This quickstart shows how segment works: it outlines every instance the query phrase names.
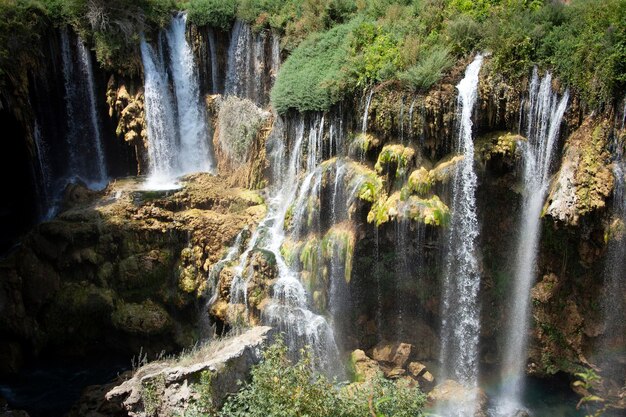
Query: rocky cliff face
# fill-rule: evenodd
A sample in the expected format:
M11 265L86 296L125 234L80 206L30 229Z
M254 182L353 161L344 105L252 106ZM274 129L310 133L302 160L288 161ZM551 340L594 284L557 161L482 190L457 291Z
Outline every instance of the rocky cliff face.
M200 62L201 83L212 126L220 176L199 174L184 178L181 190L170 192L142 192L137 180L118 180L98 194L73 185L65 193L63 213L35 228L1 264L0 299L2 372L16 372L23 357L44 352L83 355L96 347L134 353L142 346L152 352L177 350L193 343L206 316L222 330L231 329L246 312L252 323L260 323L276 276L275 259L264 251L251 251L247 266L251 276L246 295L249 309L230 300L234 265L219 266L215 284L207 280L212 267L218 265L239 235L244 242L265 214L266 206L258 190L272 185L272 148L294 139L277 134L281 125L294 126L300 115L290 114L279 117L255 105L268 102L263 94L246 98L220 95L227 82L228 46L234 34L192 27L189 34ZM375 87L365 116L368 93L342 103L328 113L321 153L324 159L318 196L309 199L310 213L330 213L338 166L330 142L331 119L342 122L351 161L346 183L358 177L363 185L350 207L350 220L335 227L321 215L315 239L308 235L281 248L286 260L301 268L315 311L326 314L334 307L343 314L335 322L339 342L346 351L360 349L371 353L380 341L411 344L414 361L438 360L443 238L450 201L449 180L461 156L451 154L457 121L455 86L466 63L459 63L444 80L424 94L408 93L392 83ZM596 345L605 334L599 309L607 247L617 229L612 214L614 144L625 136L611 111L586 116L576 98L571 101L561 136L562 150L542 216L543 226L538 263L538 280L532 291L532 335L527 372L544 376L590 368L603 372L595 360ZM473 119L477 138L475 160L479 178L477 197L481 228L481 361L487 369L495 367L502 352L515 236L520 209L519 135L520 113L527 84L511 83L494 73L487 61L479 79L479 102ZM110 116L116 135L129 145L139 174L147 171L147 140L141 80L109 75L106 96ZM341 268L348 289L338 306L332 306L329 275L334 263L330 244L343 243ZM269 32L255 40L264 52L262 88L241 84L265 93L274 75ZM597 387L598 392L623 406L623 376ZM217 296L207 312L206 291ZM285 227L292 227L293 207ZM215 52L217 64L205 58Z
M184 179L182 190L171 192L141 191L140 183L133 179L114 182L102 193L90 192L77 185L66 189L66 210L54 220L41 224L23 240L22 245L2 263L2 327L4 335L2 344L4 372L16 370L22 356L40 352L82 356L97 351L137 352L141 346L150 352L173 351L192 344L198 337L198 314L203 306L201 299L207 289L207 272L244 227L253 229L264 214L265 208L262 198L256 192L224 186L224 179L207 175L197 175Z

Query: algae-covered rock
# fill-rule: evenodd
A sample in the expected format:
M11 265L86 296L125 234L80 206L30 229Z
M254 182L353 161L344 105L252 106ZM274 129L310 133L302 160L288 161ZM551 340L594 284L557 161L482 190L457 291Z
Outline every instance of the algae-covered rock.
M485 163L496 158L512 163L519 157L517 150L519 141L526 141L527 139L520 135L507 132L493 132L476 139L475 154L478 160Z
M155 335L162 334L170 330L172 323L172 319L164 308L151 300L147 300L141 303L128 303L122 302L117 305L115 310L111 316L112 322L115 328L130 334L149 335Z
M435 195L428 198L423 198L413 195L409 196L403 195L402 191L396 191L387 198L381 199L373 204L368 215L368 222L373 223L377 226L396 219L414 221L433 226L447 226L450 214L448 206L441 201L439 197Z
M415 151L413 148L398 144L393 145L388 145L384 146L377 159L375 166L376 172L381 173L388 172L398 179L405 176L410 165L413 161L415 155Z
M370 150L378 148L380 146L381 142L379 138L369 133L359 133L350 137L349 142L349 155L358 158L363 158Z
M610 122L590 116L583 123L568 139L566 145L560 168L552 185L544 210L545 215L571 226L577 225L581 217L605 208L607 199L612 193L614 182L613 174L609 164L609 153L607 148L610 129Z

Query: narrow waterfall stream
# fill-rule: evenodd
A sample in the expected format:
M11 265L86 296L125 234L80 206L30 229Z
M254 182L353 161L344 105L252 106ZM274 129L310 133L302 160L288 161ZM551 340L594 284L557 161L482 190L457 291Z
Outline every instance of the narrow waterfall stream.
M567 90L560 99L552 90L552 75L548 72L541 80L535 67L528 93L526 123L525 131L527 140L519 143L522 152L523 174L523 205L521 214L516 253L513 290L510 301L512 306L507 333L502 369L503 386L499 401L499 411L505 415L510 415L522 406L521 401L524 382L527 354L526 350L530 316L530 291L536 276L536 262L540 233L540 220L541 210L548 191L553 157L555 152L561 124L569 99Z
M180 150L178 155L181 172L211 172L215 168L212 155L205 107L201 100L196 67L194 61L193 51L186 38L186 15L181 13L173 19L166 33L169 50L170 68L173 81L177 108L178 125L180 137Z
M626 223L626 156L623 142L616 134L612 145L614 149L613 174L615 178L615 187L613 191L613 226L618 225L617 230L609 240L607 254L604 267L604 280L601 309L604 333L598 342L599 346L595 361L603 367L603 375L625 383L624 365L626 361L626 350L625 346L626 338L626 301L622 296L626 291L626 278L624 273L623 262L626 257L626 237L622 226ZM621 128L623 131L626 118L626 99L625 101L621 123ZM621 221L622 229L618 229ZM616 367L615 364L622 364Z
M149 178L146 187L160 189L175 188L175 177L194 172L213 172L215 166L206 114L200 97L197 72L191 48L186 38L186 15L182 13L174 17L167 31L159 34L156 49L142 38L141 51L144 73L145 105L149 144L148 150L150 167ZM174 95L170 89L170 84L173 85Z
M102 130L98 113L92 64L90 54L81 39L72 36L64 29L61 33L61 51L63 70L67 121L68 165L67 180L71 181L77 179L82 181L92 188L100 189L106 186L108 178L105 156L101 135Z
M468 398L463 399L451 409L438 410L443 416L473 417L475 409L475 389L478 385L478 342L480 330L480 311L478 303L478 292L480 284L480 274L476 251L476 242L479 232L479 226L476 211L476 200L475 195L477 179L474 169L474 148L472 130L472 113L478 97L478 75L482 65L483 57L479 54L465 71L465 77L457 84L458 93L459 121L457 149L464 157L455 175L452 193L452 211L448 239L448 250L444 280L441 339L442 346L440 360L444 379L448 378L455 379L468 389Z
M268 105L270 89L281 65L279 36L265 31L253 31L249 23L237 20L232 28L227 57L227 65L225 79L224 94L250 99L258 106Z

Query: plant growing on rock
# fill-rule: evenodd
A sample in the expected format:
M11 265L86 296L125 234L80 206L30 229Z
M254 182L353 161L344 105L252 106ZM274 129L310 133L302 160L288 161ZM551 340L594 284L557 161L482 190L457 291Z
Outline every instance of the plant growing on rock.
M327 417L361 417L373 415L380 417L422 417L425 397L418 388L412 388L403 383L384 379L380 375L368 382L351 384L347 386L337 385L315 371L312 366L310 357L306 350L302 352L302 358L295 364L288 357L288 350L283 341L280 339L265 351L263 361L252 369L252 380L237 393L229 398L219 414L224 417L299 417L304 416Z

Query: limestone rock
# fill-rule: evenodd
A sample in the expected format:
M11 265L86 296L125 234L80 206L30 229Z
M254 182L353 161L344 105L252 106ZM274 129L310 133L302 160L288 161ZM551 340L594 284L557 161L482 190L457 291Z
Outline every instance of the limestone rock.
M396 368L404 368L412 352L412 345L407 343L393 343L382 341L373 348L371 357L375 360L391 365Z
M420 376L424 373L428 371L426 371L426 366L423 364L419 362L410 362L408 366L408 370L409 374L416 378Z
M486 417L487 396L480 388L469 389L454 380L446 380L435 387L427 396L428 401L431 405L438 404L438 406L459 408L461 409L470 410L473 403L475 407L474 417Z
M182 415L191 403L199 397L197 384L203 374L212 376L204 381L211 387L202 392L210 392L212 406L220 407L228 395L238 391L240 387L237 382L246 380L252 366L260 361L262 349L271 342L272 329L268 327L254 327L239 336L216 342L218 346L202 348L191 356L174 362L169 361L152 363L140 368L131 378L106 393L106 401L123 407L130 417L148 417L146 409L157 410L158 416Z
M363 350L358 349L353 351L351 355L351 361L353 365L356 379L359 382L364 382L373 379L380 370L376 361L368 357Z
M552 185L544 210L545 214L565 224L574 226L578 224L580 217L601 209L605 207L605 201L611 194L614 182L612 171L606 162L609 158L607 143L610 131L610 123L606 120L600 120L590 116L583 123L568 139L559 171Z

